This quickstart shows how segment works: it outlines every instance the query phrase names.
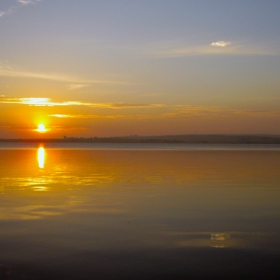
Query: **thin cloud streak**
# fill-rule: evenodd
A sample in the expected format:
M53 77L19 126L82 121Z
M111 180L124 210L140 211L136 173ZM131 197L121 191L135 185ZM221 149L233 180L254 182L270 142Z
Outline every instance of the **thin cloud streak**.
M245 110L247 109L242 110L233 108L218 106L211 106L207 107L199 106L194 106L178 105L176 109L172 112L163 114L163 116L169 117L173 117L196 116L209 116L207 117L216 116L241 115L255 117L280 117L280 110Z
M10 15L17 11L18 7L12 6L11 7L4 11L0 11L0 18L6 16Z
M18 0L17 2L22 4L25 5L31 4L33 1L29 0Z
M98 114L52 114L48 117L61 118L65 118L88 119L126 119L160 119L169 118L202 117L206 118L213 117L225 117L235 115L241 115L249 117L280 117L280 111L278 110L271 111L265 110L241 110L232 108L211 106L209 107L198 106L182 105L172 105L174 106L166 105L162 105L163 108L169 112L157 114L119 114L104 115Z
M89 80L73 77L65 75L57 74L40 73L19 71L11 68L9 69L0 69L0 76L10 77L21 78L27 78L42 79L55 81L69 83L69 89L76 89L80 87L86 87L95 84L127 84L127 82L110 80L105 80L99 79L93 80Z
M64 106L75 105L79 105L82 103L78 102L65 101L63 102L55 102L50 100L52 99L48 98L32 98L34 97L28 98L16 98L18 97L13 98L2 96L0 98L0 104L16 104L34 106Z
M0 18L6 16L11 15L18 11L22 6L26 6L32 4L34 4L38 2L41 2L41 0L17 0L18 5L10 6L8 9L4 11L0 11Z
M230 41L219 41L211 43L211 46L216 47L226 47L232 44Z
M161 112L149 114L143 111L143 114L133 114L108 114L104 115L100 114L51 114L50 117L59 118L75 118L79 119L81 118L85 119L98 118L125 118L136 119L182 117L217 117L235 115L240 115L256 117L280 117L280 111L278 110L271 111L267 110L242 110L233 108L218 106L198 106L184 105L152 104L126 103L125 102L111 103L99 103L75 101L55 101L49 98L23 98L7 97L2 95L0 98L0 104L10 104L40 107L46 106L51 107L59 107L74 106L104 109L120 110L123 109L144 109L148 110L157 108L161 108Z
M22 98L12 97L0 96L0 104L15 104L33 106L47 106L51 107L56 106L83 106L87 107L104 108L118 109L133 108L151 108L162 107L165 105L161 104L147 104L125 103L121 102L115 103L94 103L90 102L72 101L53 101L52 99L48 98L36 98L38 97Z
M68 87L69 90L74 90L84 88L91 86L90 84L72 84L68 85Z
M162 118L162 116L160 115L153 115L141 114L143 115L135 114L137 115L124 114L104 115L90 114L86 115L78 114L64 114L66 115L60 114L52 114L47 116L50 116L48 117L61 118L65 118L84 119L155 119Z
M186 45L179 43L170 44L170 42L166 44L162 43L159 45L151 48L147 48L146 55L153 57L163 58L176 57L198 56L209 55L279 55L279 51L267 48L262 46L258 46L235 43L228 41L218 41L210 44L202 45Z

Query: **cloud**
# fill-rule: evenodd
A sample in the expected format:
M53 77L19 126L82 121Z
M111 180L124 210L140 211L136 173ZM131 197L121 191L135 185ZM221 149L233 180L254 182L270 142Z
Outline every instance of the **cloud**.
M181 105L177 105L172 112L165 113L161 116L170 117L181 117L196 116L213 117L217 116L222 117L220 116L238 115L242 115L256 117L280 117L280 110L263 110L259 109L253 110L232 108L221 106L195 106Z
M227 108L219 106L207 106L209 107L203 106L198 106L182 105L178 105L173 107L171 111L163 114L163 116L168 117L178 117L197 116L208 116L223 115L233 111L229 108Z
M21 4L26 5L30 4L34 1L28 0L18 0L17 2Z
M124 102L112 103L100 103L76 101L58 101L47 98L42 98L32 97L28 98L8 97L0 94L0 104L15 104L28 106L43 107L45 106L50 107L84 107L102 109L111 109L112 114L107 111L103 113L93 114L62 114L58 113L49 115L50 117L59 118L68 118L85 119L102 118L111 119L115 118L122 119L142 119L177 118L200 117L208 118L215 117L226 117L230 115L243 115L255 117L280 117L280 111L278 110L271 111L258 109L254 110L242 110L234 108L219 106L199 106L185 105L151 104L125 103ZM132 115L130 111L123 111L126 109L133 109L134 113ZM124 113L112 113L117 110L124 110L118 112L126 112ZM155 111L154 108L159 108L159 111Z
M274 47L266 45L245 44L240 42L220 41L214 42L210 44L198 45L190 45L183 42L173 41L175 42L162 42L146 48L145 55L154 58L160 58L183 57L193 56L216 55L279 55L279 50ZM143 51L138 51L141 52L143 55Z
M211 43L211 46L216 47L226 47L232 44L230 41L219 41Z
M91 85L89 84L72 84L68 85L69 90L73 90L83 88L88 87Z
M155 119L178 118L188 118L192 117L199 118L217 118L233 116L241 115L253 117L280 117L280 111L272 111L258 110L254 111L250 110L241 110L232 108L215 106L204 107L202 106L178 105L163 105L165 112L157 114L153 113L147 113L137 114L118 114L112 113L108 114L51 114L47 116L57 118L63 118L86 119ZM106 104L103 104L103 108L107 106ZM102 108L102 104L101 103L99 108Z
M0 99L0 104L15 104L33 106L51 106L49 107L58 106L80 106L100 108L118 109L137 108L149 108L162 107L165 105L161 104L148 104L126 103L121 102L115 103L95 103L91 102L71 101L55 101L49 98L43 98L33 97L25 98L11 97L7 97L1 94Z
M108 115L92 114L83 114L85 115L79 114L52 114L47 116L50 116L48 117L61 118L66 118L85 119L151 119L160 118L163 116L159 115L150 115L144 114L138 115L140 114L132 114L134 115L128 114L112 114Z
M4 11L0 11L0 18L5 16L13 14L18 8L14 6L11 6L11 7Z
M33 106L51 106L49 107L56 106L85 106L90 104L92 103L86 103L75 101L54 101L49 98L37 98L39 97L22 98L12 97L0 96L0 104L15 104Z
M110 108L117 108L115 109L120 108L151 108L162 107L165 105L161 104L143 104L131 103L127 103L119 102L117 103L110 103Z
M41 0L17 0L17 2L23 5L35 4L37 2L41 2Z
M51 116L49 117L62 118L71 118L71 115L69 114L52 114L48 116Z
M29 5L30 4L35 4L37 2L41 2L41 0L17 0L18 5L10 6L8 9L4 11L0 11L0 18L5 16L10 15L14 13L24 5L25 6Z
M236 110L235 113L241 115L257 117L280 117L280 110L266 110L259 109L255 110Z
M30 72L20 71L7 66L3 68L0 68L0 76L13 77L24 78L28 78L50 80L60 82L64 82L70 84L68 89L74 89L91 86L91 85L96 84L127 84L126 82L118 80L106 80L100 79L92 80L82 79L78 77L75 77L61 74L51 73L42 73Z

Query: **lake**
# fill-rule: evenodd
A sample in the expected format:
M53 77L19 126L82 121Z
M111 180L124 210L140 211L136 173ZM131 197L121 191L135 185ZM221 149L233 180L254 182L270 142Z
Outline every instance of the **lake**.
M280 272L280 147L276 145L199 145L145 144L70 144L66 145L52 144L47 145L0 143L0 279L226 279L278 279Z

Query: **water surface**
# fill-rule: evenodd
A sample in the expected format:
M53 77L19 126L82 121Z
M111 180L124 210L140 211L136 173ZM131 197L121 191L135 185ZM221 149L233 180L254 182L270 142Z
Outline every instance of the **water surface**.
M280 257L280 171L280 150L270 146L255 146L248 149L240 147L212 146L171 146L136 146L130 145L123 147L110 145L95 147L45 147L7 146L0 148L0 275L12 275L13 279L115 279L133 278L138 279L196 279L251 277L262 279L272 279L277 274Z

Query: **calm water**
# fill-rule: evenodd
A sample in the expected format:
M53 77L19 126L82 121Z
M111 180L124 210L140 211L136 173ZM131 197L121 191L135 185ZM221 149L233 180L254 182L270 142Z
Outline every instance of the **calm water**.
M54 146L36 147L28 145L1 144L0 155L0 279L242 279L246 277L257 279L278 279L280 268L280 148L276 146L262 146L136 145Z

